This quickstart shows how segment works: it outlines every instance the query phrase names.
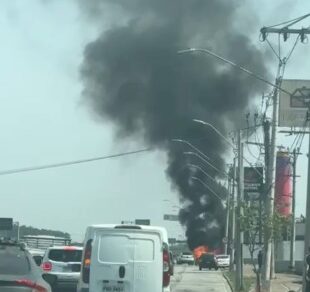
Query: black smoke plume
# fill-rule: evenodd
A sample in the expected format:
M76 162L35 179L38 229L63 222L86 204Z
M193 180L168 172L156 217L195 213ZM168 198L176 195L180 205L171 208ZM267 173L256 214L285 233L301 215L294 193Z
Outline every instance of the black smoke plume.
M183 151L193 151L188 146L171 142L172 138L186 139L208 155L212 164L221 169L225 167L224 155L228 145L212 130L194 123L193 118L205 120L213 124L223 132L240 126L245 117L245 111L256 94L263 92L263 85L257 81L233 68L228 67L209 56L198 54L177 54L178 50L193 46L208 47L221 54L262 75L267 74L262 53L254 46L246 35L240 10L244 1L224 0L100 0L96 1L83 1L84 9L90 13L94 18L103 15L113 14L116 21L103 29L102 35L86 46L81 71L84 87L83 95L98 115L104 120L111 120L117 127L117 139L141 136L147 144L167 151L168 163L167 173L173 185L179 192L181 201L185 206L180 213L180 221L185 227L190 249L201 245L218 246L223 236L225 217L225 208L218 198L200 183L191 179L193 171L184 166L189 162L201 165L213 177L219 177L218 173L210 166L202 164L200 159L183 155ZM219 184L215 183L200 172L194 174L225 199L226 189ZM238 28L242 27L243 34Z

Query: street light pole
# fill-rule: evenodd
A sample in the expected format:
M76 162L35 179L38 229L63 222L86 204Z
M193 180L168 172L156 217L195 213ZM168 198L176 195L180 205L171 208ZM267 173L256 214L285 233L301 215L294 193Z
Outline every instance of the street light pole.
M187 145L191 148L193 149L206 159L209 160L210 160L210 158L200 150L191 143L189 141L181 139L173 139L170 141L175 142L182 143Z
M222 139L226 141L226 143L232 147L232 149L235 149L235 145L232 144L218 129L210 123L197 119L193 119L193 121L201 124L207 126L211 127Z
M197 169L200 171L209 178L216 183L218 182L202 168L200 166L192 164L188 163L190 164L187 164L189 167Z
M182 154L187 155L189 155L198 157L200 159L215 170L219 173L225 176L229 176L229 174L227 172L223 171L220 170L211 163L205 159L197 153L193 152L185 152Z
M211 188L204 182L200 179L194 176L190 177L194 180L198 181L199 182L206 188L214 195L222 202L223 202L223 201L219 195Z
M228 194L226 200L226 218L225 233L225 237L226 241L224 243L224 249L226 255L228 252L228 244L229 230L230 214L231 190L232 188L230 182L231 178L232 177L228 176ZM188 164L189 167L195 168L199 170L213 181L216 183L217 183L217 181L205 171L200 167L196 165L192 164Z

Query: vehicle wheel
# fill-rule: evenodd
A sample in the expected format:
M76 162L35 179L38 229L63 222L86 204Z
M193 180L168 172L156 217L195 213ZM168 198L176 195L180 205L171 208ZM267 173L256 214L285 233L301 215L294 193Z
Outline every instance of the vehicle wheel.
M209 270L212 270L211 266L210 268L209 266Z
M202 269L202 267L199 267L200 272Z
M216 272L218 269L218 267L215 267Z

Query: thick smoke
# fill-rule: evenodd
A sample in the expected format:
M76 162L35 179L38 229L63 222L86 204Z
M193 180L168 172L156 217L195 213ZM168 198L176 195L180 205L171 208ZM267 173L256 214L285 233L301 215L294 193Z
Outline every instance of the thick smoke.
M225 218L223 205L218 198L197 181L191 179L193 171L184 166L189 162L202 165L201 160L185 156L183 152L192 150L185 145L170 142L172 138L180 138L188 140L208 155L213 164L222 169L224 165L223 155L227 149L225 143L214 131L193 123L192 118L203 119L213 124L225 133L227 128L239 127L245 116L244 110L255 95L263 90L262 84L206 55L196 54L177 54L178 50L193 46L208 47L263 75L267 75L262 55L245 35L239 32L240 20L239 8L243 1L220 0L103 0L101 1L83 1L84 9L94 13L93 16L107 15L109 10L118 20L107 30L103 27L103 32L97 39L86 46L81 72L84 83L84 96L98 115L104 120L111 120L117 127L117 137L121 139L141 135L147 144L166 150L168 157L167 173L180 195L180 199L186 207L180 212L180 222L186 226L188 242L191 249L203 244L215 247L219 245L223 236ZM202 180L225 199L226 189L197 171L195 175ZM213 177L219 176L213 168L203 165L206 171Z

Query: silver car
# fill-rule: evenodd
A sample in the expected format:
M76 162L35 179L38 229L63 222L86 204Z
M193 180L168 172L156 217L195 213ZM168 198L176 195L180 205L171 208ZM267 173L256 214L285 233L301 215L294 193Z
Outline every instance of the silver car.
M8 241L0 241L0 292L51 292L51 288L48 282L52 285L55 280L54 276L42 274L39 267L36 264L31 254L26 249L24 245L16 242Z
M41 267L44 273L47 273L56 276L57 278L55 285L53 285L53 288L58 289L72 288L75 289L77 285L80 275L81 268L82 254L83 248L78 246L55 246L47 249L45 253Z

